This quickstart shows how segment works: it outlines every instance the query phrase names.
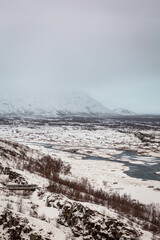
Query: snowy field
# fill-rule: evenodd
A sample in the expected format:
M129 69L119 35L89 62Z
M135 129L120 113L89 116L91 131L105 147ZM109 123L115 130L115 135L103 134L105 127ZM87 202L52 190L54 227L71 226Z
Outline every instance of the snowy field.
M143 176L136 177L132 177L125 173L129 170L129 165L125 164L127 162L142 166L145 165L150 166L154 165L158 162L160 163L160 141L160 130L158 126L155 130L155 125L141 122L143 129L137 130L141 127L131 127L127 124L123 128L120 123L118 127L113 127L114 122L110 122L106 127L99 124L80 123L71 122L59 125L58 127L55 123L52 127L48 124L37 125L34 121L27 124L21 122L20 124L0 125L0 132L1 138L12 140L23 144L62 159L62 160L70 163L72 168L72 177L87 177L92 185L96 188L100 188L111 191L116 191L123 193L130 194L132 198L140 200L143 203L160 203L160 177L158 174L160 168L151 174L158 179L145 179ZM120 159L118 156L125 150L129 150L136 151L136 155L122 155ZM146 135L146 140L144 141L138 137L139 132ZM131 167L132 170L135 167Z
M29 157L39 158L44 155L48 154L54 158L59 159L71 165L71 173L61 177L73 180L87 178L94 189L101 189L111 193L119 192L117 193L130 195L132 199L136 199L145 204L155 203L159 208L160 200L160 157L160 130L158 120L156 124L140 123L140 126L136 127L131 124L124 124L124 120L116 120L102 123L97 121L85 123L77 121L57 121L51 124L48 122L41 123L34 120L30 121L18 120L14 121L10 120L7 122L1 121L0 128L1 149L14 150L13 146L7 145L9 142L21 144L28 150L27 155ZM20 174L28 184L36 184L40 187L28 198L23 198L15 194L9 194L7 190L4 190L4 184L6 181L6 175L0 174L0 214L5 209L12 209L15 218L18 215L22 222L28 221L27 227L32 229L32 234L36 233L44 237L44 239L83 239L83 237L74 238L73 233L69 227L58 224L57 221L59 214L59 210L56 205L57 197L60 203L71 205L73 201L61 196L53 195L43 190L47 187L49 183L47 179L22 169L16 169L14 159L4 160L0 155L0 163L5 167L11 167L15 173ZM88 207L94 211L97 211L96 219L98 219L101 215L121 220L128 225L128 220L119 216L115 211L102 206L85 202L81 203L84 207ZM152 238L152 233L142 230L137 224L132 222L132 226L140 233L139 239L144 239L148 240ZM46 205L47 199L53 199L53 208L50 208ZM2 234L0 239L7 239L5 230L0 228ZM23 233L24 239L30 239L27 234ZM19 208L23 204L23 211ZM42 231L45 225L45 230ZM15 151L19 154L18 150Z

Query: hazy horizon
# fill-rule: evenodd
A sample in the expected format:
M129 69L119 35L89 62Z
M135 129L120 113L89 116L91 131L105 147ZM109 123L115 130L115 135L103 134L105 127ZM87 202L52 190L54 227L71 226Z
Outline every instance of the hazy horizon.
M111 109L120 108L126 108L137 113L143 113L160 114L160 13L160 0L102 0L98 1L92 0L82 1L67 0L53 0L55 1L45 0L24 1L16 0L12 1L6 0L1 0L0 3L0 76L0 98L11 97L18 97L22 98L28 96L32 99L45 99L46 97L52 99L55 93L61 95L74 92L84 92L99 101L105 106Z

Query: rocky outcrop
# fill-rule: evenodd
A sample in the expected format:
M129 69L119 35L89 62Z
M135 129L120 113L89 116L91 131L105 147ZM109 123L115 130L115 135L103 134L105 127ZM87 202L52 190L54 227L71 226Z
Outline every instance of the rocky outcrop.
M19 240L23 239L21 235L23 234L21 233L29 234L32 230L32 229L28 224L28 220L24 218L25 219L21 219L17 216L16 215L14 216L10 210L4 210L4 211L0 216L0 225L2 225L2 228L5 230L9 240Z
M0 174L8 175L8 177L9 181L14 183L21 184L26 184L28 183L22 175L16 172L15 172L8 167L3 167L0 163Z
M28 240L51 240L48 238L44 238L40 235L37 233L35 233L34 229L30 226L29 221L25 218L21 218L17 215L12 213L12 211L6 209L0 216L0 226L3 230L2 239L13 240L26 240L26 236Z
M96 211L94 211L89 208L82 205L81 203L75 202L70 201L57 195L53 196L55 197L48 197L47 202L47 206L50 207L55 207L59 208L60 211L58 219L58 223L63 225L67 227L70 227L75 237L83 236L83 239L88 240L93 240L91 239L100 240L106 239L111 240L123 240L128 239L133 240L137 239L138 235L141 235L137 231L133 229L129 226L118 220L110 217L108 217Z

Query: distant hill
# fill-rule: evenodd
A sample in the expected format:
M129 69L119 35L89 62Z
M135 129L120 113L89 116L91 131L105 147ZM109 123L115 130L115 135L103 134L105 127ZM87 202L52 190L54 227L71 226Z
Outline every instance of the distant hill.
M136 115L136 113L127 109L123 108L117 108L112 111L116 114L123 115Z

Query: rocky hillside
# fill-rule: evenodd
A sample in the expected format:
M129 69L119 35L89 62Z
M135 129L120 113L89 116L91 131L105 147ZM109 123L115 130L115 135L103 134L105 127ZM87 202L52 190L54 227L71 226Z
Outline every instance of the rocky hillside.
M18 143L7 141L1 138L0 145L0 231L0 238L6 240L49 240L84 239L88 240L115 239L119 240L132 239L150 239L145 237L152 234L143 230L143 222L132 216L129 220L125 212L121 212L121 217L115 210L113 205L107 204L107 199L102 201L101 197L105 196L103 192L95 189L95 191L89 183L89 191L85 185L85 180L78 190L77 186L76 177L71 175L70 166L60 159L56 159ZM37 184L37 190L31 192L12 190L11 192L7 187L8 182L10 184L19 184L23 185L30 184ZM48 187L54 185L54 180L59 186L58 190L67 192L67 197L60 192L58 193L52 187L50 192ZM77 196L84 196L82 201L78 201L78 199L74 199L74 192L77 191ZM122 206L124 199L117 196L118 201ZM155 227L158 220L155 219Z
M122 239L130 239L135 240L143 234L139 231L137 231L132 227L114 218L109 217L102 214L87 207L83 206L83 204L76 202L72 202L68 199L61 195L58 196L53 194L54 195L49 196L46 203L46 207L50 208L57 209L59 213L57 219L57 227L60 226L68 228L71 230L73 238L68 239L77 239L83 236L83 239L87 240L91 239L98 240L109 239L107 240ZM34 224L34 218L36 218L36 214L31 213L33 215L28 217L24 214L16 213L12 210L5 208L0 215L0 228L3 229L1 233L1 237L13 240L21 239L38 240L47 240L58 239L53 237L55 236L54 227L51 232L46 232L42 231L38 225L36 219ZM49 226L50 225L45 215L37 220ZM20 210L23 211L23 208Z
M62 196L52 195L47 198L47 207L56 207L60 210L58 218L58 223L63 225L67 227L70 227L75 237L83 236L83 239L92 239L99 240L106 239L110 240L117 239L137 239L137 237L141 235L141 232L136 232L136 230L130 227L126 224L117 219L106 216L105 215L84 206L81 203L70 201Z

